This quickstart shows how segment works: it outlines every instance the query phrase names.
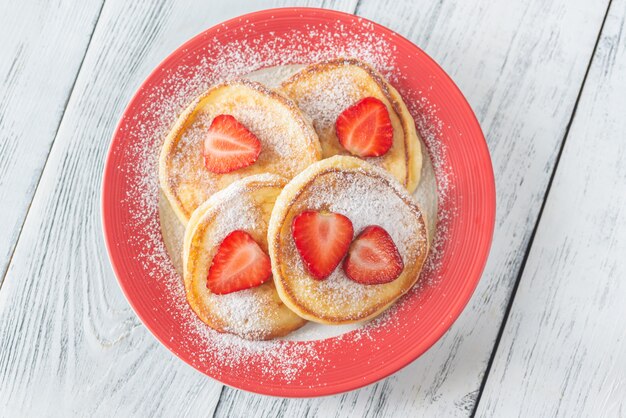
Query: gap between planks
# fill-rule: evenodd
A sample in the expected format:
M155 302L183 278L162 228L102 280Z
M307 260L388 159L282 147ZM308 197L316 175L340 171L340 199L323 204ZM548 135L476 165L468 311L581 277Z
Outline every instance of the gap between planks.
M471 417L475 417L497 352L505 329L511 312L512 308L526 265L545 208L560 161L572 124L575 118L579 103L598 47L611 6L612 0L609 0L595 43L588 62L582 82L580 87L562 140L560 145L540 209L535 223L517 276L508 303L495 343L492 350L486 370L481 383Z

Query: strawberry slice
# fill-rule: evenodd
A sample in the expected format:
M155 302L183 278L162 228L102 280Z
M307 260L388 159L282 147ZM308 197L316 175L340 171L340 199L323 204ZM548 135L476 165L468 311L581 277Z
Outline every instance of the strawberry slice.
M344 261L343 266L344 270L348 277L356 282L367 285L388 283L394 280L400 275L404 268L403 262L398 250L391 237L386 230L379 226L373 225L365 228L352 243L347 256Z
M257 159L261 150L261 144L258 138L232 116L230 115L218 115L213 120L204 141L203 155L206 168L213 173L221 174L230 172L253 164Z
M272 274L270 259L248 233L240 230L235 230L228 235L219 246L210 266L207 281L207 287L213 294L225 294L258 286L270 280Z
M319 280L324 280L333 272L345 255L353 238L353 227L351 221L343 215L337 213L327 212L305 211L294 218L292 225L292 232L296 247L307 269L313 277Z
M366 97L350 107L344 110L338 117L336 123L336 134L342 146L352 154L361 157L375 157L383 155L388 152L392 145L393 141L393 129L387 108L383 102L373 97Z

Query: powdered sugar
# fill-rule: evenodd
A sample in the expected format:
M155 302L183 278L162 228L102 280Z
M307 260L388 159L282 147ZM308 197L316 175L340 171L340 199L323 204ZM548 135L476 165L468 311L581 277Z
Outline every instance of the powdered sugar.
M352 83L348 74L337 73L333 78L320 78L325 84L309 91L309 94L305 95L299 100L298 105L314 122L316 130L324 132L329 129L334 129L335 122L340 113L351 105L359 98L361 93L357 86Z
M167 310L180 325L185 340L195 348L190 354L192 363L219 378L225 366L245 375L251 364L263 363L263 377L268 381L275 378L298 385L298 376L307 365L320 359L321 352L331 350L347 340L358 341L369 338L369 330L381 326L391 326L402 319L395 315L397 307L392 308L369 324L342 336L327 340L327 347L320 351L321 346L310 341L294 343L287 341L251 342L232 335L218 333L201 322L188 306L182 282L174 268L162 240L158 212L158 197L157 160L163 138L178 115L193 98L217 82L239 76L260 68L286 64L306 63L339 57L355 57L368 63L381 72L393 83L398 76L394 66L394 46L383 37L363 35L367 30L357 34L340 24L336 26L316 25L301 31L294 31L288 36L268 38L264 35L255 35L254 27L247 27L249 34L245 40L221 44L219 54L208 54L202 50L190 52L199 58L200 64L189 66L183 61L174 69L164 70L165 77L160 84L143 93L146 98L131 120L122 120L121 131L138 140L124 150L130 165L118 167L121 173L127 175L130 187L124 204L129 207L130 217L128 229L151 239L139 239L131 233L127 240L140 253L137 259L150 279L163 284L166 289ZM428 114L428 120L417 118L419 130L429 147L442 196L449 187L445 175L445 149L438 148L438 135L442 134L437 124L436 109L428 109L425 102L417 108L408 103L413 114ZM244 297L228 304L226 314L236 315L243 311ZM328 47L313 51L302 49L313 37ZM390 226L395 241L401 244L405 238L402 231ZM218 39L206 39L209 44L220 44ZM359 22L366 30L369 23ZM375 215L363 213L364 219ZM335 209L339 211L342 203L338 202Z
M233 293L222 295L211 295L209 302L214 307L214 311L216 315L225 320L225 331L238 335L247 335L253 337L264 336L265 332L270 329L272 320L278 315L276 313L265 308L271 305L272 300L270 292L259 292L258 289L249 289Z
M280 83L306 66L303 65L286 65L282 66L278 66L261 69L244 75L244 78L258 82L268 87L276 89L282 84Z
M437 202L433 208L436 215L436 220L431 221L430 229L436 231L431 236L431 249L422 273L422 277L429 277L429 284L422 281L419 285L434 285L441 277L441 265L443 253L443 248L448 236L449 222L456 214L456 207L448 198L450 192L454 187L452 170L447 160L447 147L440 139L443 134L443 124L437 115L439 109L422 96L419 100L408 102L407 105L412 115L414 115L417 128L426 147L422 146L422 150L430 157L423 167L423 180L415 194L417 200L424 203L425 208L431 206L432 202ZM420 286L415 286L413 292L418 291Z
M260 228L266 228L266 223L262 216L260 209L247 192L246 187L239 183L233 187L225 189L214 195L213 200L220 203L214 206L215 221L213 223L210 246L218 246L228 234L235 230L249 231Z

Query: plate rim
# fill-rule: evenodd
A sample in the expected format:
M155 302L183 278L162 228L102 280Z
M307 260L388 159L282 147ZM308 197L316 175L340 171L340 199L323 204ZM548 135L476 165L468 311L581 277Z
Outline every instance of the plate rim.
M496 211L496 193L493 163L483 131L469 102L454 81L438 63L418 46L402 35L383 25L366 18L340 11L315 7L278 7L246 13L218 23L198 33L177 47L156 65L138 86L122 112L110 139L102 175L100 191L100 219L107 255L119 286L125 298L142 324L149 330L151 335L179 359L213 380L229 387L271 397L292 398L308 398L328 396L352 391L375 383L401 370L421 356L446 334L465 309L481 279L490 253L495 229ZM471 124L477 128L480 133L480 138L475 138L474 147L479 147L488 169L485 173L485 195L490 198L482 215L488 215L489 222L485 223L484 235L488 235L480 256L481 262L476 264L476 277L467 277L473 286L466 286L457 300L464 302L456 304L446 325L433 327L423 343L423 349L413 351L376 372L368 374L366 378L352 380L336 385L322 385L314 387L290 386L282 386L280 390L264 390L262 385L253 383L239 386L219 376L210 375L188 359L181 356L156 332L154 327L148 323L132 298L120 277L125 274L114 260L113 251L114 242L110 241L111 227L107 218L106 196L110 186L107 182L108 173L113 170L113 146L127 114L132 105L157 72L180 51L187 48L215 29L245 20L272 14L297 14L307 13L329 15L352 21L366 22L376 28L387 32L400 40L409 44L418 51L439 70L440 74L445 77L465 106L470 110Z

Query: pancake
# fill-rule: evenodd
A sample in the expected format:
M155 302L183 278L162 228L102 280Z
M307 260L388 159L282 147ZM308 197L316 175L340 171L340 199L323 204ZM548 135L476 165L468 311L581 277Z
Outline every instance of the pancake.
M367 161L388 171L411 192L415 190L420 180L422 157L419 138L414 121L398 91L385 80L382 75L365 63L354 59L338 59L309 65L290 77L281 84L280 90L293 99L302 110L312 121L322 147L323 159L336 155L351 155L338 140L335 124L339 115L346 109L365 97L373 97L383 102L387 108L393 129L393 139L392 146L386 154L378 157L366 157Z
M389 173L358 158L342 156L334 156L314 164L292 179L285 187L276 200L268 228L268 241L274 282L280 297L289 308L305 319L325 324L343 324L363 321L378 315L409 290L417 281L428 252L428 234L424 215L412 197ZM296 247L293 236L293 219L304 211L324 211L337 213L351 219L355 237L368 225L378 225L385 229L396 245L404 266L398 278L386 284L364 285L349 279L340 265L324 280L316 280L307 270Z
M304 325L306 321L287 308L278 296L272 279L259 286L222 295L212 294L207 285L208 272L220 244L232 231L241 230L251 235L263 251L267 254L267 227L275 199L287 181L279 176L271 174L263 174L244 178L233 183L223 190L215 194L195 210L188 223L185 232L183 247L184 279L187 299L191 307L201 320L217 331L234 334L247 339L262 340L283 336Z
M182 223L186 224L192 212L213 194L235 181L254 174L273 173L290 178L321 158L321 150L317 136L312 126L302 114L294 102L282 95L258 83L246 80L235 80L215 86L193 101L177 120L166 139L161 151L159 165L159 176L161 188ZM219 174L209 171L205 166L203 154L203 141L212 122L217 115L231 115L256 137L261 142L261 150L255 162L250 165L227 173Z

